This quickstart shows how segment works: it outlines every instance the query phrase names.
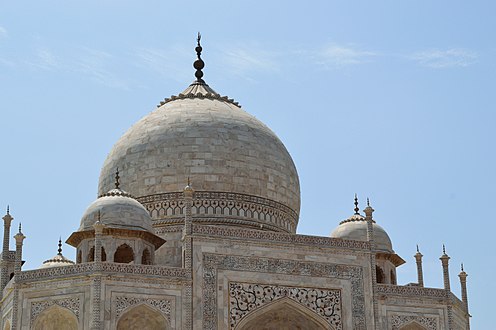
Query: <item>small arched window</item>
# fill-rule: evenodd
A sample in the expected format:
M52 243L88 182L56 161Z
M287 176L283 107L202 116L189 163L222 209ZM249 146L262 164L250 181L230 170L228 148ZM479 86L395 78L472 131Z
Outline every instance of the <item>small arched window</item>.
M134 261L134 253L132 249L129 245L125 244L121 244L117 249L114 255L114 262L117 263L130 263Z
M146 248L143 252L142 257L142 262L140 262L144 265L150 265L152 264L151 259L151 255L149 249Z
M105 250L103 246L101 248L101 261L106 261L106 257L107 258Z
M391 284L397 285L395 284L397 284L396 280L396 276L393 270L391 270L390 273L390 278Z
M95 255L95 251L94 247L91 247L91 248L88 254L87 262L93 262L94 260Z
M382 267L376 266L376 279L377 283L385 283L385 276L384 271L380 268Z

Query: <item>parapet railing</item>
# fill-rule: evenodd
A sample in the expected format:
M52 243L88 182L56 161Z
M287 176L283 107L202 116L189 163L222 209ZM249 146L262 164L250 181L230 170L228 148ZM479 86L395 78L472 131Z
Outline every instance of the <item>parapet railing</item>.
M39 281L67 277L86 275L91 275L96 273L113 274L130 274L154 276L164 278L180 280L189 280L191 277L191 270L182 268L170 267L155 265L145 265L123 264L108 262L102 262L97 268L95 262L90 262L66 266L46 268L42 269L23 271L19 274L19 278L15 281L22 283L33 281Z

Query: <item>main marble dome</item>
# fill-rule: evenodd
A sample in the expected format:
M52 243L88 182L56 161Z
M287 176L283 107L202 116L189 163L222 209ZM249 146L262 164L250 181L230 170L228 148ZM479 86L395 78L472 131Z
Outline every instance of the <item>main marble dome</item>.
M260 229L289 232L296 232L300 206L300 189L297 171L290 155L281 141L267 126L245 111L234 100L221 96L206 84L200 77L181 93L163 101L159 107L132 126L115 144L104 163L99 180L99 195L112 188L115 169L120 168L122 187L137 198L148 210L157 225L179 224L183 219L182 208L182 191L189 179L195 191L193 214L195 221L210 224L216 224L255 227Z

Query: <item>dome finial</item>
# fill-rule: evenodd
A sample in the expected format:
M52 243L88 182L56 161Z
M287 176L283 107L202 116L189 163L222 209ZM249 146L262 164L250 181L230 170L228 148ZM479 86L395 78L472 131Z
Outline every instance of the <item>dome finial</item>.
M115 181L115 187L116 189L120 189L119 187L120 185L119 178L120 180L119 171L118 167L116 168Z
M196 70L195 74L196 80L196 82L201 83L205 83L203 79L202 80L203 74L202 69L204 68L205 64L201 58L201 56L202 48L200 44L201 36L200 32L198 32L197 43L195 50L197 54L197 59L194 63L193 66Z
M58 255L62 255L62 246L61 237L59 237L58 246Z
M355 206L354 210L356 215L359 215L358 200L356 192L355 194L354 203Z

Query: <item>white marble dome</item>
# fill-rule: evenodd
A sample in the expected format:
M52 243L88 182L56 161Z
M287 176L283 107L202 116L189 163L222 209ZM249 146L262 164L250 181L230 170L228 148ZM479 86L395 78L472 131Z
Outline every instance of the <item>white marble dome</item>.
M363 216L356 214L346 220L342 221L338 227L329 235L333 238L338 238L350 240L367 241L367 222ZM389 253L394 253L391 240L389 236L383 228L374 221L373 226L374 239L377 250Z
M197 199L202 205L194 204L193 217L210 219L205 222L219 222L232 225L253 226L280 231L295 232L300 208L300 191L298 175L292 159L282 142L267 126L245 111L233 100L221 96L204 83L196 81L182 93L165 100L158 109L147 115L130 128L115 144L104 163L99 180L99 194L112 188L114 171L118 167L121 174L123 187L143 203L154 219L178 223L182 221L183 215L172 207L182 202L181 194L189 177Z
M151 218L147 210L135 199L131 195L120 189L115 188L102 195L87 208L82 217L78 231L83 231L94 230L93 226L98 219L108 228L115 228L153 232Z

